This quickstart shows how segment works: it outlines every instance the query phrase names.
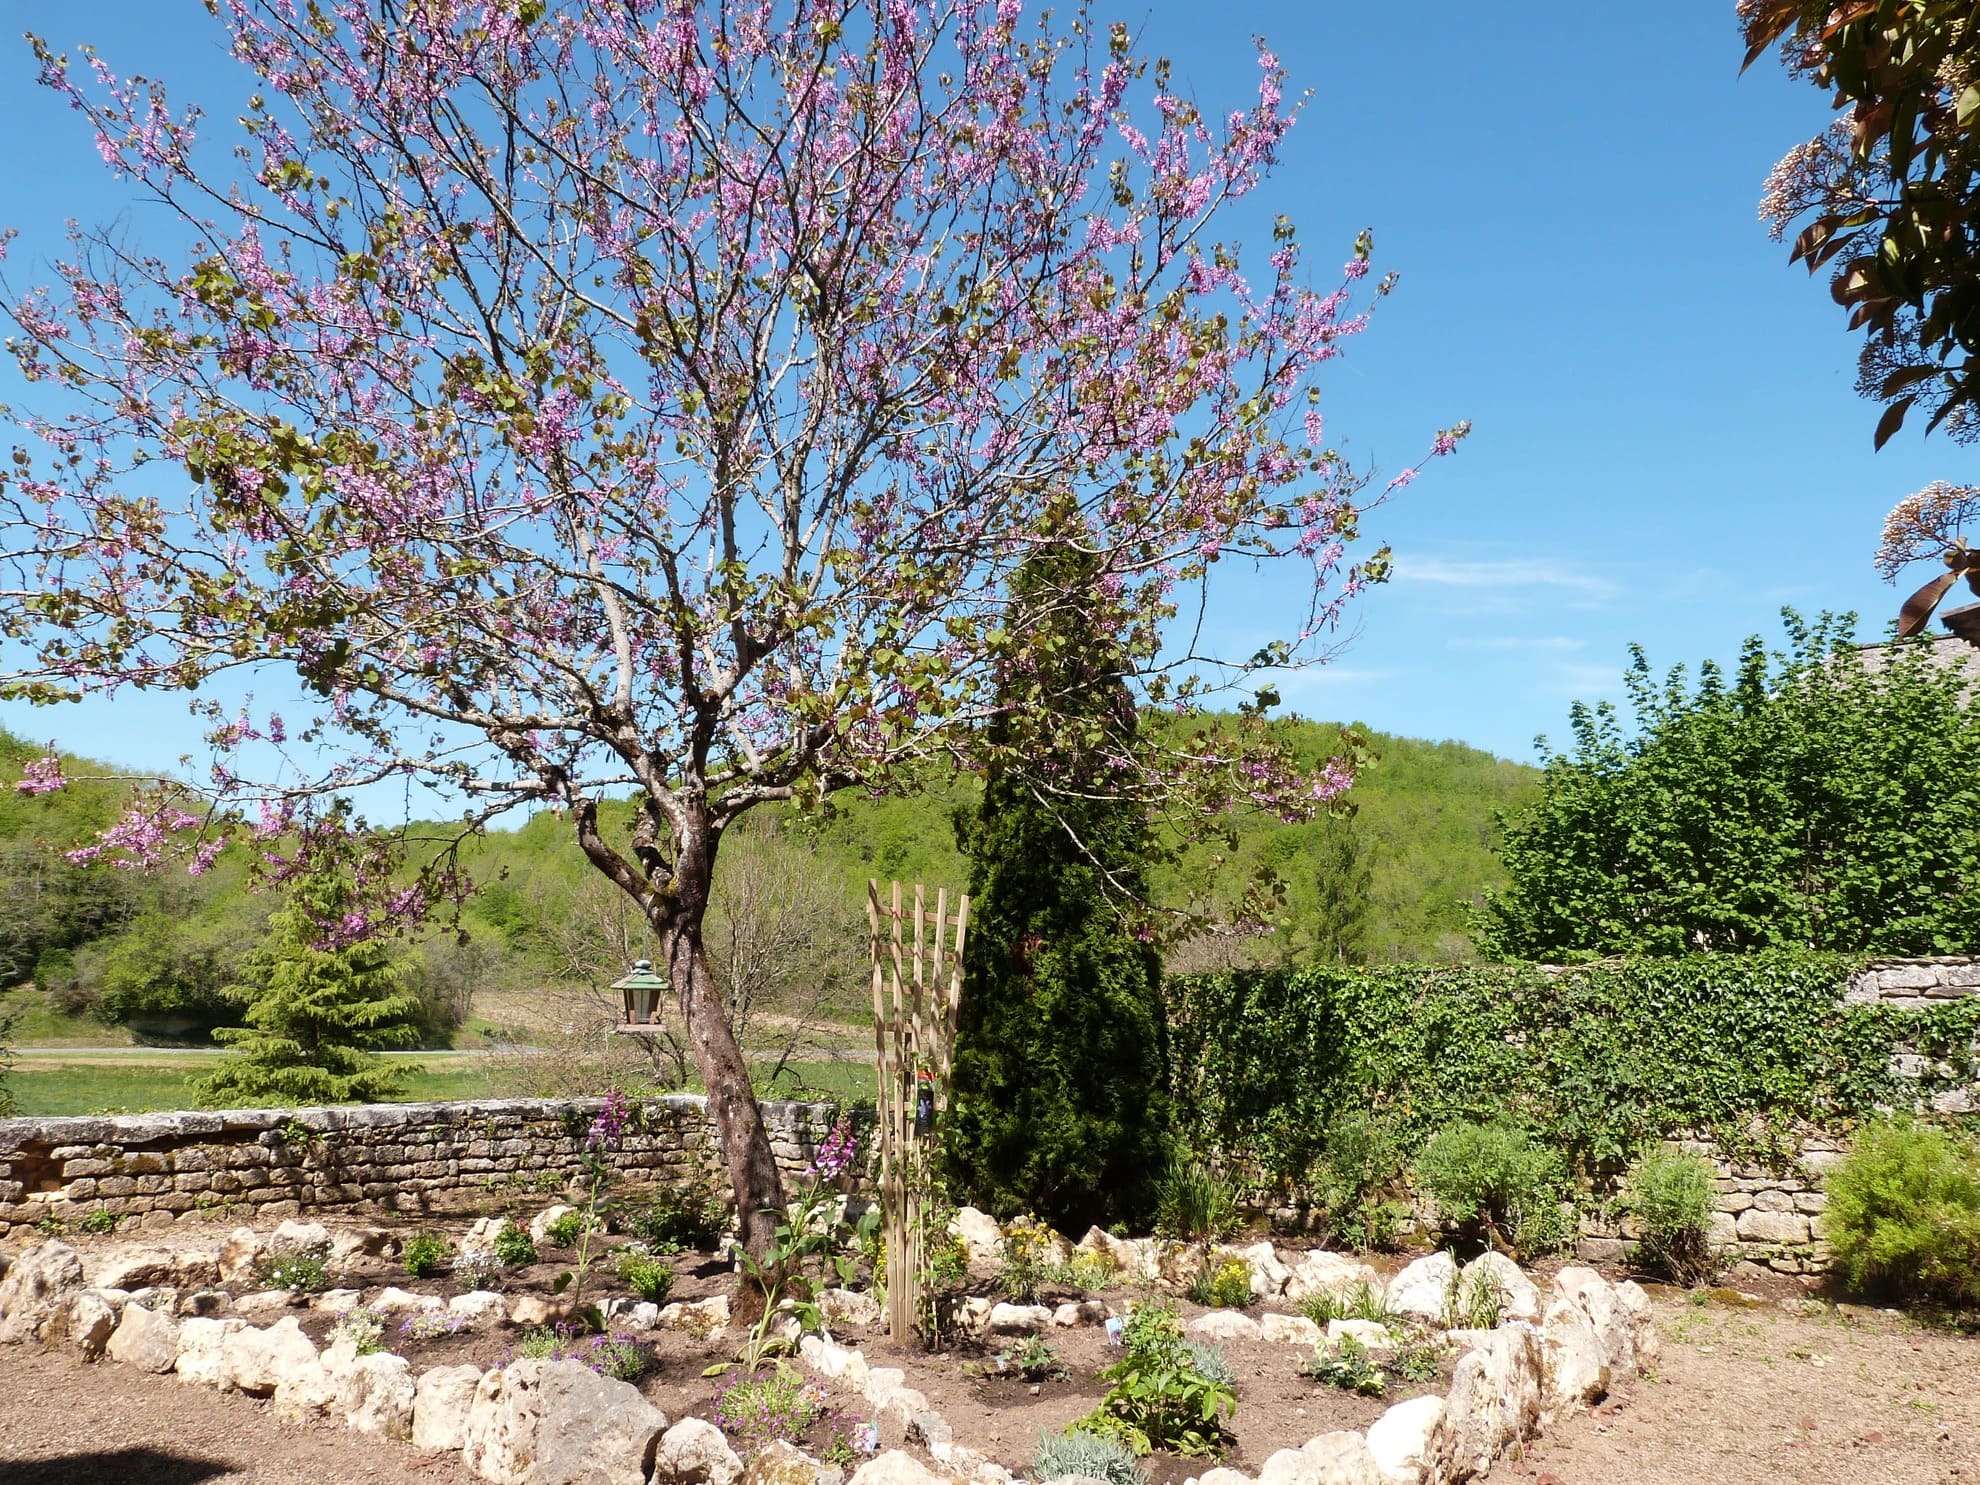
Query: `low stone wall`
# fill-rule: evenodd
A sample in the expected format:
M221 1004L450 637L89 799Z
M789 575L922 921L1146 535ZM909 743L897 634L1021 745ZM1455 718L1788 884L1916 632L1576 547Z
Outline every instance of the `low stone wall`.
M581 1170L584 1141L600 1099L533 1099L0 1120L0 1235L52 1218L73 1221L98 1211L167 1227L180 1215L232 1207L277 1217L313 1212L420 1213L471 1210L515 1190L558 1191ZM715 1133L700 1095L675 1095L644 1101L643 1115L612 1156L618 1173L635 1182L678 1182L705 1170L723 1190ZM762 1105L778 1163L790 1175L808 1165L835 1112L832 1105L775 1101Z

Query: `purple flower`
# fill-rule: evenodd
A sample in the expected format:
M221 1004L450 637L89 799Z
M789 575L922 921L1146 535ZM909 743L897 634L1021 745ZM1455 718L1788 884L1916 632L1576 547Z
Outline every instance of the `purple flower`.
M605 1098L604 1105L592 1123L587 1138L585 1148L588 1153L596 1153L617 1147L630 1123L632 1107L625 1094L614 1088Z

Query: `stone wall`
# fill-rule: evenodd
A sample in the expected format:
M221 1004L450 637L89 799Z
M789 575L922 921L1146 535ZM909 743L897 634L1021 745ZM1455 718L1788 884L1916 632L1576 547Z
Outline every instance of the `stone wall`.
M50 1218L75 1221L95 1212L137 1217L145 1227L168 1227L179 1215L227 1208L275 1217L311 1212L426 1213L492 1208L504 1195L519 1191L559 1192L580 1169L585 1135L602 1099L485 1101L0 1120L0 1234ZM621 1176L638 1183L677 1182L705 1170L724 1189L714 1131L701 1096L675 1095L644 1102L644 1115L612 1157ZM779 1165L790 1175L807 1166L834 1113L832 1105L767 1101L763 1106Z

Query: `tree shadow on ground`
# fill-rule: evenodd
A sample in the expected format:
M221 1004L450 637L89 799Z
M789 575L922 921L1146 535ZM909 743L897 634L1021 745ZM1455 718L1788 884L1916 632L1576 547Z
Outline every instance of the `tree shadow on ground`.
M131 1448L69 1455L60 1458L22 1462L0 1461L0 1485L135 1485L196 1485L231 1473L234 1466L222 1461L193 1458L146 1447Z

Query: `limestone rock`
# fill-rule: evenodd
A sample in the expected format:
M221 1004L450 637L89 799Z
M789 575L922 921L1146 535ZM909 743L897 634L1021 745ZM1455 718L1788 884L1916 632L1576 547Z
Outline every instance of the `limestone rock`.
M877 1409L883 1406L890 1397L904 1389L906 1384L905 1372L899 1368L883 1367L870 1367L863 1389L863 1394L869 1405Z
M1309 1347L1320 1344L1322 1333L1316 1323L1304 1316L1267 1312L1259 1317L1260 1332L1265 1341Z
M1538 1288L1512 1259L1496 1251L1488 1250L1463 1268L1462 1277L1467 1284L1490 1283L1497 1290L1500 1300L1500 1319L1505 1320L1538 1321L1542 1308Z
M200 1289L185 1295L181 1298L178 1308L180 1315L190 1317L210 1317L216 1315L232 1302L232 1297L226 1289Z
M705 1329L711 1334L717 1333L728 1325L731 1317L730 1301L728 1295L717 1295L703 1300L692 1302L675 1301L661 1308L658 1323L661 1328Z
M563 1306L541 1296L533 1294L523 1294L516 1297L508 1312L509 1323L519 1328L533 1328L548 1324L561 1317L565 1311Z
M66 1313L66 1328L69 1339L86 1361L94 1361L100 1357L116 1328L120 1306L99 1290L84 1290L69 1296Z
M466 1421L482 1374L480 1369L470 1364L430 1368L421 1374L415 1384L410 1438L414 1448L451 1451L459 1449L464 1441Z
M486 1290L476 1290L452 1297L447 1303L448 1312L466 1317L476 1325L497 1324L507 1316L507 1301L497 1292Z
M223 1346L227 1337L248 1327L243 1320L195 1317L184 1320L179 1326L178 1349L174 1369L181 1379L226 1390L230 1385L223 1355Z
M1042 1305L1018 1305L1007 1303L996 1303L987 1316L987 1329L994 1334L1012 1335L1019 1334L1035 1334L1049 1328L1054 1314L1050 1308Z
M262 1290L243 1295L232 1302L232 1308L238 1314L245 1317L273 1314L290 1309L301 1297L288 1290Z
M1390 1283L1386 1294L1390 1307L1406 1315L1430 1321L1441 1321L1446 1313L1449 1294L1459 1275L1456 1263L1448 1252L1440 1251L1409 1263Z
M1060 1328L1073 1328L1086 1325L1104 1323L1109 1313L1107 1305L1099 1300L1067 1301L1057 1306L1052 1312L1052 1326Z
M438 1296L418 1293L394 1286L383 1289L370 1303L370 1308L382 1314L406 1313L415 1311L440 1309L444 1307L444 1301Z
M1106 1256L1130 1281L1143 1281L1157 1276L1157 1244L1151 1239L1134 1240L1117 1238L1096 1226L1089 1229L1075 1251Z
M1286 1298L1295 1303L1321 1293L1343 1294L1363 1284L1379 1290L1380 1282L1374 1269L1365 1263L1332 1252L1312 1250L1293 1266L1284 1293Z
M1317 1436L1297 1450L1280 1450L1269 1457L1260 1471L1257 1485L1386 1485L1361 1433L1339 1430Z
M13 1260L0 1283L0 1343L18 1343L51 1337L60 1327L70 1295L84 1287L84 1269L78 1252L62 1242L50 1239Z
M237 1284L249 1278L264 1251L264 1242L251 1227L242 1226L234 1229L222 1243L216 1257L217 1279L221 1284Z
M112 1359L148 1373L161 1374L172 1370L177 1358L179 1345L179 1325L167 1315L153 1311L138 1303L128 1303L124 1306L120 1320L107 1345L107 1354Z
M889 1450L864 1463L850 1478L846 1485L945 1485L945 1477L932 1471L913 1456L898 1450Z
M1413 1398L1390 1408L1367 1429L1366 1444L1384 1480L1394 1485L1418 1485L1431 1436L1445 1408L1445 1399L1433 1393Z
M658 1328L660 1308L656 1303L621 1297L607 1300L602 1307L604 1316L614 1323L612 1328L619 1330L648 1331Z
M949 1231L962 1239L971 1264L995 1264L1001 1260L1004 1250L1002 1230L994 1217L970 1205L958 1210L949 1227Z
M355 1431L403 1439L410 1433L416 1400L416 1386L405 1358L388 1352L358 1356L339 1371L335 1409L343 1415L346 1426Z
M376 1227L357 1227L337 1230L332 1235L329 1257L333 1265L344 1265L360 1257L379 1257L397 1253L402 1245L398 1235L389 1230Z
M244 1326L221 1337L222 1390L236 1390L255 1396L271 1396L287 1375L317 1360L317 1348L302 1331L295 1316L287 1316L266 1329Z
M1191 1335L1218 1341L1259 1340L1262 1335L1260 1323L1240 1311L1230 1310L1212 1310L1189 1322L1186 1328Z
M529 1223L528 1232L533 1242L540 1246L546 1244L548 1230L551 1225L566 1216L573 1214L576 1209L567 1204L560 1203L551 1206L538 1213Z
M1255 1485L1250 1477L1237 1470L1225 1467L1217 1467L1208 1471L1197 1479L1197 1485Z
M574 1360L547 1361L527 1358L488 1373L481 1380L466 1424L463 1457L465 1465L497 1485L643 1485L668 1420L630 1385L600 1376Z
M1279 1257L1270 1241L1262 1241L1235 1252L1249 1265L1252 1291L1255 1297L1262 1299L1276 1298L1283 1295L1292 1278L1292 1271Z
M719 1428L701 1419L687 1418L676 1423L663 1434L655 1457L653 1485L734 1485L743 1473L742 1463Z
M208 1284L218 1278L218 1266L212 1254L148 1245L112 1250L93 1265L96 1287L135 1290L150 1286L168 1285L177 1286Z
M818 1301L821 1315L827 1323L866 1328L877 1326L882 1321L882 1310L878 1300L873 1293L840 1288L824 1290Z
M855 1349L842 1346L824 1337L807 1335L800 1342L800 1355L807 1365L829 1380L842 1380L851 1388L863 1391L868 1372L862 1353Z
M273 1408L279 1416L302 1421L313 1421L328 1416L337 1404L344 1374L358 1360L355 1342L344 1340L335 1342L321 1352L315 1362L295 1369L279 1383L273 1397Z
M317 1294L310 1301L310 1307L332 1315L342 1315L362 1305L362 1293L359 1289L331 1289Z
M1558 1297L1551 1302L1541 1322L1540 1333L1543 1390L1542 1399L1542 1422L1550 1425L1600 1400L1610 1390L1611 1370L1607 1352L1586 1312L1572 1302Z
M987 1328L989 1316L995 1302L986 1297L975 1296L964 1299L957 1311L957 1324L964 1331L971 1334L979 1334Z
M1640 1371L1654 1365L1661 1352L1660 1338L1656 1328L1652 1303L1646 1291L1635 1281L1626 1280L1614 1286L1615 1297L1624 1314L1624 1325L1631 1338L1636 1368Z
M1425 1478L1441 1485L1457 1485L1485 1472L1507 1446L1531 1435L1538 1424L1541 1404L1541 1369L1537 1334L1523 1322L1513 1322L1492 1332L1489 1342L1463 1356L1457 1364L1444 1410L1431 1434L1424 1467Z
M784 1440L776 1440L757 1452L742 1477L742 1485L818 1485L826 1468L817 1460Z
M287 1219L280 1223L266 1245L268 1254L302 1254L326 1258L332 1251L332 1238L327 1228L321 1223Z
M936 1462L967 1485L1014 1485L1011 1472L977 1451L953 1443L943 1444L929 1444L929 1453Z
M1636 1367L1633 1318L1612 1286L1596 1271L1582 1266L1568 1266L1558 1272L1553 1282L1553 1295L1576 1306L1589 1318L1613 1372L1627 1373Z

